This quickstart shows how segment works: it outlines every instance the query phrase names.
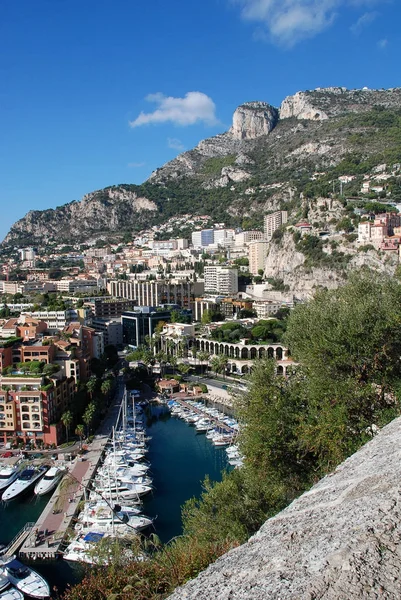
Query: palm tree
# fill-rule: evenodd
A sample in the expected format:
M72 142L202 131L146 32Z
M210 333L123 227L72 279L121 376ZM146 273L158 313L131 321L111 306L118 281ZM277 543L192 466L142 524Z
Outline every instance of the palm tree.
M197 354L197 355L201 364L201 368L202 376L204 375L204 365L201 363L205 362L208 362L210 358L210 356L208 352L202 351Z
M163 379L163 367L167 361L167 356L165 352L161 351L157 353L156 358L158 361L160 365L160 374Z
M226 376L226 370L228 362L228 357L222 354L218 356L220 367L220 372L222 372L224 379Z
M87 390L90 395L91 399L93 399L93 395L96 390L97 386L97 380L96 376L91 376L89 380L86 383L86 388Z
M80 440L80 449L82 449L82 440L85 434L85 428L83 424L78 424L75 429L75 434L78 435L78 436Z
M183 376L185 376L191 370L191 366L187 364L183 363L181 363L180 365L179 363L178 369Z
M219 361L219 356L215 355L217 356L213 356L210 362L212 368L216 375L220 372L221 366L220 359Z
M61 421L65 427L66 431L66 440L68 444L68 439L69 429L71 425L73 420L73 416L71 411L67 411L63 413L61 417Z
M178 362L178 360L176 356L170 356L169 359L169 363L170 365L173 369L173 377L175 374L175 370L177 366Z
M87 407L84 413L82 418L84 422L87 427L87 435L89 435L90 427L93 421L94 417L96 413L96 406L94 402L92 401Z
M101 391L104 396L107 396L110 392L112 388L112 383L110 379L107 379L103 381L101 385Z

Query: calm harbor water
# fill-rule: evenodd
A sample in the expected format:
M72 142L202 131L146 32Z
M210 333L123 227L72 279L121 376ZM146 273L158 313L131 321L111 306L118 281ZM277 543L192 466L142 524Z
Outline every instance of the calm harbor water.
M172 417L165 407L155 406L149 410L147 425L148 435L152 436L148 457L151 463L154 489L153 494L145 499L143 513L155 519L154 530L164 543L182 533L181 507L188 498L201 496L202 482L207 474L213 481L220 481L222 471L228 468L225 449L217 448L201 434L196 435L194 427L190 427L183 421ZM6 506L0 502L0 543L7 544L28 521L35 521L43 510L48 498L35 499L32 495L10 503ZM35 568L47 578L51 586L63 590L67 584L79 581L83 572L80 566L62 560L52 563L36 564Z

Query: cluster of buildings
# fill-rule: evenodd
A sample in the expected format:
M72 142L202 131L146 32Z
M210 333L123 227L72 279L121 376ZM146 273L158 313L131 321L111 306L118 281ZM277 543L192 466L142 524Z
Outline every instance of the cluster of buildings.
M364 220L359 223L358 228L358 243L366 245L371 244L375 249L380 250L399 252L401 241L401 213L387 212L375 216L374 220Z
M93 329L78 322L71 321L53 335L49 333L46 321L22 313L19 318L10 319L2 325L1 335L8 335L0 344L0 442L13 444L18 438L26 442L34 442L37 446L59 444L64 434L61 417L64 412L70 409L79 381L86 382L91 375L91 359L102 356L104 350L102 340Z
M144 232L128 244L86 248L81 251L63 253L62 248L41 254L40 249L24 248L19 250L18 269L27 271L25 280L9 281L9 273L15 266L12 258L1 266L4 278L0 283L0 293L3 297L3 314L12 314L0 320L0 442L12 444L17 438L45 445L58 444L64 436L61 415L71 407L78 382L86 382L91 375L91 361L102 356L107 345L137 347L147 343L158 331L159 348L173 348L190 359L203 350L211 355L223 353L229 358L227 370L233 373L248 373L253 359L263 356L274 356L280 363L281 372L285 373L287 357L285 348L278 345L248 346L247 339L234 344L222 346L212 343L197 333L192 320L201 321L206 310L227 319L240 319L244 310L252 313L255 319L269 317L282 306L292 306L293 299L277 292L268 292L266 284L249 286L240 290L238 258L249 258L249 272L256 275L263 269L269 242L275 230L287 222L287 212L279 211L265 217L264 231L236 231L218 223L207 229L208 217L200 217L196 222L191 244L184 238L158 240L152 231ZM51 280L43 265L49 259L59 259L63 256L69 260L68 276ZM63 301L64 309L52 310L47 306L49 296ZM223 263L215 261L213 254L225 250L227 259ZM204 257L205 247L210 258ZM195 269L201 262L202 271Z

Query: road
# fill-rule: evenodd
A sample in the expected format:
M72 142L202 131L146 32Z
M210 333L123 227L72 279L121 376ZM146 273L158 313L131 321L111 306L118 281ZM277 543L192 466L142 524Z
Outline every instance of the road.
M200 377L193 375L188 375L187 379L193 382L206 385L213 386L220 389L227 389L229 388L240 392L246 391L247 389L245 382L241 383L228 379L224 381L219 379L204 377Z

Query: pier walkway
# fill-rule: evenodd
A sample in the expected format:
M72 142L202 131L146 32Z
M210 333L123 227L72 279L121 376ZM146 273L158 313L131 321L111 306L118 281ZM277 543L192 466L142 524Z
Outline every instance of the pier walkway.
M75 458L68 466L68 471L59 485L29 534L19 553L20 557L27 560L37 560L56 559L61 553L61 547L68 529L73 523L74 518L78 511L78 505L83 498L85 489L94 475L104 452L105 447L110 437L112 428L116 423L122 400L124 387L120 385L117 391L116 396L107 416L99 428L93 441L89 446L88 451L84 456Z

